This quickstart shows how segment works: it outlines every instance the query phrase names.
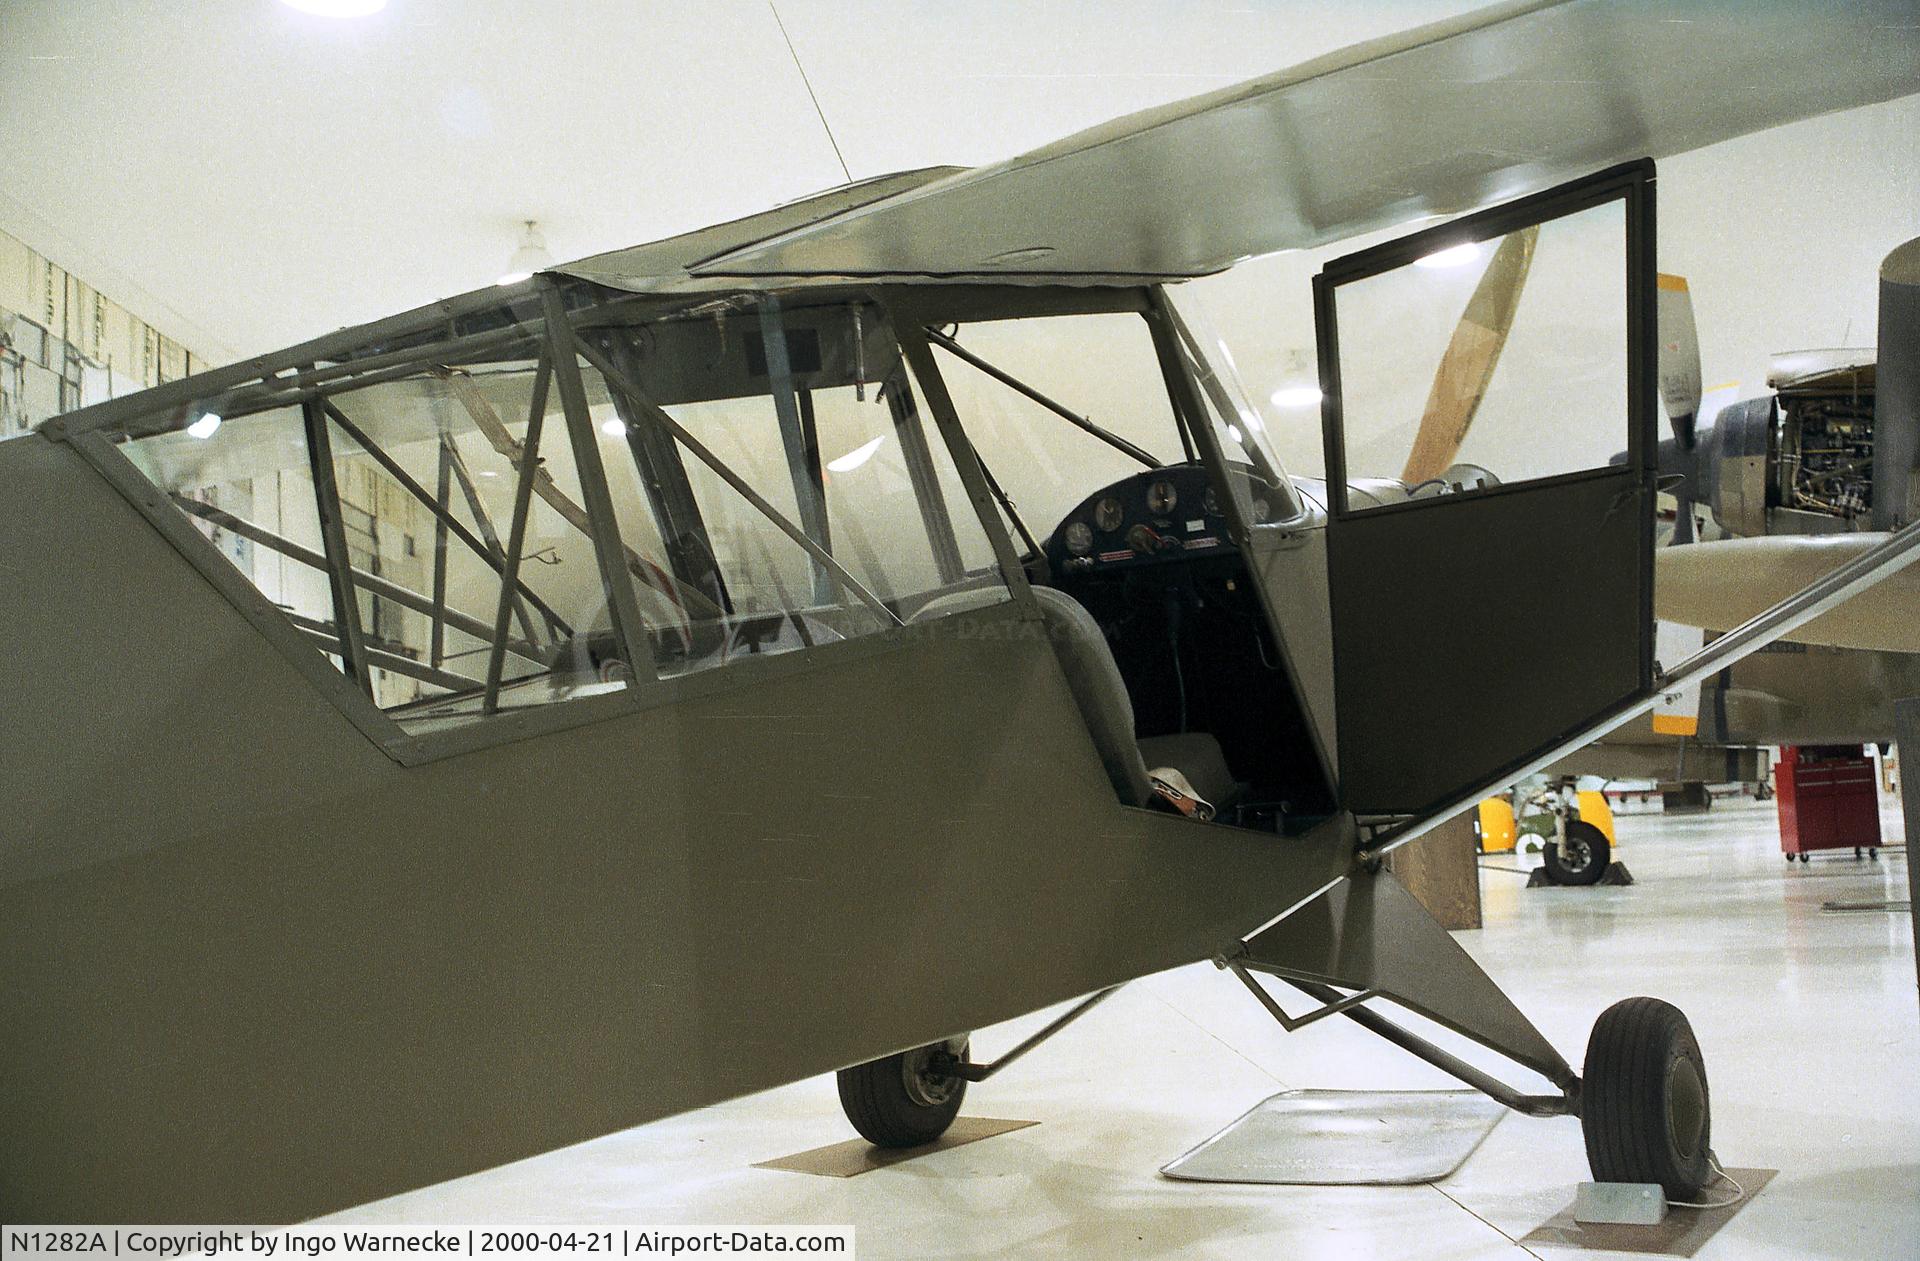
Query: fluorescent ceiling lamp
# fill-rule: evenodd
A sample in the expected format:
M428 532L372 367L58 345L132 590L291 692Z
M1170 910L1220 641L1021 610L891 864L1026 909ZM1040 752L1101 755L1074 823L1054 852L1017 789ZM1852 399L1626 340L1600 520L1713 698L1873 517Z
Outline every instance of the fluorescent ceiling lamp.
M1229 437L1234 443L1239 444L1243 443L1243 434L1237 425L1231 424L1226 425L1226 431Z
M186 428L186 432L194 438L204 440L210 438L222 426L223 418L216 413L208 412L201 416Z
M323 17L344 18L368 16L385 8L387 0L281 0L289 7L307 13Z
M1309 384L1296 384L1279 387L1269 397L1275 407L1287 408L1296 408L1312 406L1322 402L1322 392L1317 386Z
M1439 250L1416 260L1414 265L1425 268L1436 269L1457 268L1473 262L1480 256L1481 248L1478 243L1469 242Z
M625 436L627 432L627 427L624 422L616 418L612 418L602 422L600 427L602 433L611 438L620 438Z
M836 472L846 472L856 469L868 461L885 442L885 435L875 438L864 444L831 461L826 465L827 469Z
M497 279L499 285L512 285L528 279L536 272L552 265L553 260L535 220L526 220L520 243L510 258L503 273Z

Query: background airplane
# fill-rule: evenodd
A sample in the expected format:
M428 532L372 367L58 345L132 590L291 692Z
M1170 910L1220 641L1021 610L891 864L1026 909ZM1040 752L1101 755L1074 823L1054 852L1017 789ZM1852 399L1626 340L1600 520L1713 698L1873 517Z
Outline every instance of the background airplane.
M1657 558L1656 610L1672 626L1724 632L1766 606L1769 599L1839 567L1909 519L1908 494L1920 448L1920 425L1909 405L1915 383L1895 378L1883 405L1873 349L1797 352L1777 356L1763 396L1722 402L1697 426L1702 397L1699 345L1687 282L1678 276L1662 276L1660 310L1663 399L1673 432L1659 447L1663 484L1673 495L1671 525ZM1893 703L1920 686L1920 582L1908 571L1815 621L1646 718L1622 728L1551 770L1553 774L1657 779L1699 802L1705 782L1755 782L1765 773L1756 751L1776 745L1890 743L1894 740ZM1908 246L1891 254L1881 267L1881 339L1891 345L1916 336L1920 267Z

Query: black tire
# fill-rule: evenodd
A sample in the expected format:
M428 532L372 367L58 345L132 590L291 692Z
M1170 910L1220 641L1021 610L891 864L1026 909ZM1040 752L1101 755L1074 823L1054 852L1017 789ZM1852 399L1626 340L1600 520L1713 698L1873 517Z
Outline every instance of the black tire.
M1567 825L1568 846L1573 852L1571 862L1562 859L1559 843L1550 837L1543 842L1543 857L1548 876L1554 883L1564 885L1592 885L1600 880L1610 863L1610 846L1604 833L1595 825L1583 820L1572 820Z
M844 1112L861 1136L879 1147L898 1148L921 1146L941 1137L956 1117L964 1099L967 1082L949 1070L952 1063L968 1061L967 1039L959 1038L910 1050L838 1071L837 1085Z
M1715 1177L1712 1166L1710 1099L1701 1052L1685 1015L1675 1006L1651 997L1634 997L1612 1005L1595 1022L1587 1050L1581 1096L1582 1124L1590 1167L1596 1181L1659 1183L1672 1200L1694 1200Z

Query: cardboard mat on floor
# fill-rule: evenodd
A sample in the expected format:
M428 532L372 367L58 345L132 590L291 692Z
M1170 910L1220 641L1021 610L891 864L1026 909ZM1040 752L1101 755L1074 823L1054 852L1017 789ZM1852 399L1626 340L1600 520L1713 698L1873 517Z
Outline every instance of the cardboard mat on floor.
M1729 1169L1726 1173L1743 1187L1747 1193L1738 1203L1720 1208L1702 1209L1672 1208L1663 1222L1655 1225L1581 1224L1574 1220L1572 1203L1545 1223L1517 1241L1524 1247L1539 1244L1567 1246L1593 1251L1690 1258L1778 1174L1778 1169ZM1729 1192L1722 1182L1708 1191L1708 1196Z
M757 1163L752 1167L785 1170L832 1177L850 1177L919 1157L1032 1126L1039 1122L978 1117L958 1117L939 1139L923 1146L911 1148L877 1148L863 1139L857 1139Z

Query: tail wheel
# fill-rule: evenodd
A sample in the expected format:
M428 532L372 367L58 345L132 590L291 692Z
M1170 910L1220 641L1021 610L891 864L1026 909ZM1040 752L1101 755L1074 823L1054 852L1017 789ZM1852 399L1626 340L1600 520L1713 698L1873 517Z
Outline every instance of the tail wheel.
M968 1040L962 1037L905 1051L838 1071L837 1082L842 1108L857 1131L870 1142L881 1147L913 1147L932 1142L947 1130L960 1110L968 1082L953 1070L968 1061Z
M1610 846L1605 834L1594 824L1581 820L1571 820L1566 827L1566 857L1562 855L1560 845L1550 837L1545 841L1543 854L1545 867L1551 880L1561 885L1590 885L1598 882L1610 864Z
M1596 1181L1660 1183L1672 1200L1693 1200L1713 1179L1709 1093L1702 1055L1685 1015L1675 1006L1651 997L1634 997L1610 1006L1595 1023L1587 1050L1581 1097L1581 1118L1590 1167Z

